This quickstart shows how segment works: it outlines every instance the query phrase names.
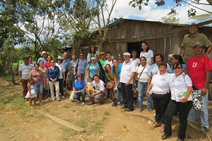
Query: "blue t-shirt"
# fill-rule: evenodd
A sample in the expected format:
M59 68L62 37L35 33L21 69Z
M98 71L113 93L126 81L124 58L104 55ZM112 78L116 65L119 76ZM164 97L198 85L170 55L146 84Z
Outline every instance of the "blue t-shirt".
M78 79L77 81L76 79L73 83L73 87L74 87L76 91L79 91L83 89L85 85L85 81L83 79L79 85Z
M148 71L148 76L152 77L155 73L155 72L159 70L159 69L156 63L152 64L152 66L150 68L149 73ZM167 71L171 72L171 70L169 64L167 62Z
M87 67L89 70L89 75L92 79L95 74L98 74L99 65L96 63L94 65L90 64L87 65Z
M183 68L183 72L185 70L186 64L182 64ZM174 73L173 66L171 68L171 73Z
M119 78L119 75L121 71L122 65L122 63L117 64L119 65L119 66L118 70L115 70L116 77ZM113 69L112 67L112 71L113 73Z

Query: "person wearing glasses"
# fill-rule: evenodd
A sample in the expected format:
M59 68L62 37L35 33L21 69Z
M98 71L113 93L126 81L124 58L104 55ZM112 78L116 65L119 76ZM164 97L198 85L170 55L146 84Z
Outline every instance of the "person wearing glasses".
M80 74L82 78L83 81L85 77L85 71L87 66L87 62L85 58L84 60L84 56L83 53L80 53L79 60L78 58L74 67L74 76L76 76L76 74Z

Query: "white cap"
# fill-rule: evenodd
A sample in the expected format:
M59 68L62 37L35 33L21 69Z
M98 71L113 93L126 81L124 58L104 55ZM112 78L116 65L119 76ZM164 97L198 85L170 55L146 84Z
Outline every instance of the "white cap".
M96 60L96 58L95 57L91 57L91 60Z
M44 51L42 51L41 55L42 53L42 55L48 52Z
M122 54L124 55L122 56L128 56L132 55L128 52L126 52Z

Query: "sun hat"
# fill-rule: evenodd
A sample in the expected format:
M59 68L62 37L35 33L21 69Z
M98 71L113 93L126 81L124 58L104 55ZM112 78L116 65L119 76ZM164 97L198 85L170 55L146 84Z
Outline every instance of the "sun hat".
M96 58L95 57L91 57L91 60L96 60Z
M128 52L125 52L124 51L123 56L129 56L132 55Z
M63 60L62 56L58 56L57 59L59 60Z
M76 76L76 78L81 77L82 77L82 75L78 73Z
M42 53L42 55L48 53L46 51L42 51L41 55Z
M197 44L198 45L202 47L204 47L204 43L200 41L194 43L194 48Z
M100 52L100 55L104 55L104 52Z

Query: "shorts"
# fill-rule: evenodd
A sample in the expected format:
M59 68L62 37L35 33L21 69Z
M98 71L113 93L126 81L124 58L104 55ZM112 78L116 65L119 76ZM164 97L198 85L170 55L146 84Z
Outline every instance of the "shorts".
M33 85L37 94L42 94L43 92L43 82L39 82L41 83L34 83Z
M93 91L95 89L93 88L88 88L88 91Z

